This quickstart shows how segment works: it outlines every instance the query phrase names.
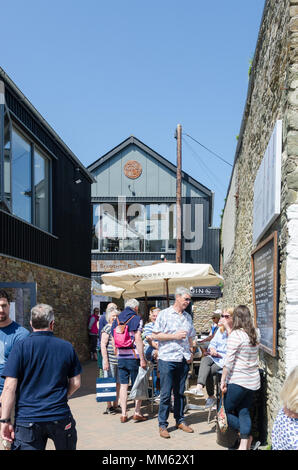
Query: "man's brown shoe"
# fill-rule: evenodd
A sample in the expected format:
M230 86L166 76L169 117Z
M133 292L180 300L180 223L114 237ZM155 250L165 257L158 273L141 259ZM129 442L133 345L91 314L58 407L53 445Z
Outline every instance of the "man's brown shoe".
M124 423L128 421L128 417L127 416L123 416L123 414L120 418L121 423Z
M180 423L179 425L176 425L176 428L188 433L192 433L195 431L192 428L184 423Z
M138 422L140 421L144 421L148 420L148 417L146 417L142 415L134 414L133 416L133 420Z
M166 439L171 437L169 433L166 428L160 427L159 430L160 436L164 438L166 438Z

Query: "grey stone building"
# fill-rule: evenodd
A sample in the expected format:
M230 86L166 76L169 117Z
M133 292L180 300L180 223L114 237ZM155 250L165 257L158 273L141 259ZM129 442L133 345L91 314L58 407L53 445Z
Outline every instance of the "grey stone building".
M222 221L221 247L223 275L225 279L223 294L223 306L234 306L242 303L247 304L254 313L256 322L263 332L262 347L260 351L260 367L264 370L267 407L268 438L269 442L273 422L280 406L279 392L289 371L298 364L298 46L298 2L293 0L266 0L250 76L247 96L235 158ZM257 263L269 254L269 263L262 268ZM273 244L276 239L276 250Z

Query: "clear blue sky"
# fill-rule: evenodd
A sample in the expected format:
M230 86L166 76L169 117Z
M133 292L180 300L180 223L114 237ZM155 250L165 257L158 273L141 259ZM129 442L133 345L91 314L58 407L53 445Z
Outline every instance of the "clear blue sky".
M232 164L235 153L247 91L249 62L253 57L265 0L187 0L183 1L171 0L50 0L0 0L1 12L1 45L0 65L86 167L132 134L172 162L176 164L176 142L174 135L177 124L181 123L183 132L188 134ZM232 169L184 135L182 147L182 168L196 179L215 192L214 226L218 226Z

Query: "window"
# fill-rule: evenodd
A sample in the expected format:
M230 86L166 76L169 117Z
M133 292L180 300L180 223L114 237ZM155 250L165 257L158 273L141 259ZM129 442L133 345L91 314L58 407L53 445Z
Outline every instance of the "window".
M128 204L120 202L117 204L93 204L93 220L92 249L101 252L167 252L176 250L176 229L175 225L176 217L176 204Z
M10 205L11 195L11 173L10 169L11 149L11 123L7 112L5 112L4 117L4 166L3 164L4 172L4 197L8 205Z
M4 111L4 141L3 164L3 189L1 189L2 198L8 208L13 214L38 227L46 231L50 231L50 180L51 160L27 137L26 137L12 125L8 112Z
M35 220L35 225L47 231L49 230L49 160L39 152L36 150L34 153L34 192L35 196L34 200Z
M32 221L32 211L31 213L32 202L31 167L31 148L30 143L14 130L12 131L12 150L11 163L12 185L12 213L28 222Z

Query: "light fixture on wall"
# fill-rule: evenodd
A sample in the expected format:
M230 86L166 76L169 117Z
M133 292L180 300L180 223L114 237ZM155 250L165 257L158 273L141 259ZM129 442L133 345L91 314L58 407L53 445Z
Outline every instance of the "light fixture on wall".
M75 176L74 180L75 184L80 184L82 181L80 177L80 170L81 169L77 168L75 170Z
M135 189L132 189L130 184L129 183L128 188L131 192L133 197L134 196L136 195L136 194L134 190Z

